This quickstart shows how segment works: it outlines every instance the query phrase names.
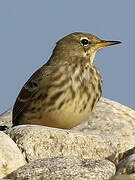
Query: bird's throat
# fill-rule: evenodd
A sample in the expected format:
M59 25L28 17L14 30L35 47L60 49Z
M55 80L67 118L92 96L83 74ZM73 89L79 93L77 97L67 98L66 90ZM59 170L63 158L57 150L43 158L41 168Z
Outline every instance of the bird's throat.
M93 54L92 52L90 57L89 61L90 59L90 64L93 65L94 65L94 61L96 53L97 52L93 52Z

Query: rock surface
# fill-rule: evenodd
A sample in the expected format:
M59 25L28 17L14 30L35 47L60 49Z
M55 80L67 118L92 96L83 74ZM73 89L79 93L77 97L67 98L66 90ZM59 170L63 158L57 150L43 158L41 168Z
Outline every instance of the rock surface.
M115 173L115 168L114 164L109 161L105 160L96 161L94 160L83 160L83 161L76 158L71 158L67 157L69 158L50 158L42 160L38 160L34 162L29 163L10 174L7 178L16 179L20 178L21 179L37 179L35 180L43 179L48 180L52 179L69 180L69 179L76 180L83 180L81 179L88 180L107 180L111 178Z
M42 126L32 125L21 125L13 128L11 130L9 134L10 136L16 143L20 149L25 155L25 158L29 161L46 158L48 157L52 158L53 157L65 157L70 156L86 159L92 158L97 159L101 159L107 157L116 152L121 152L125 151L130 147L135 146L135 137L133 136L114 136L107 134L90 134L85 135L81 132L73 132L70 130L64 130Z
M117 169L116 175L121 175L125 173L129 173L131 175L118 176L114 176L112 180L119 180L123 178L122 180L131 180L134 175L134 170L135 164L134 160L135 136L135 111L127 107L115 102L109 100L102 97L95 109L87 121L74 128L71 130L65 130L34 125L24 125L12 128L6 131L6 132L14 141L17 145L22 153L24 157L29 163L15 171L10 174L13 179L13 175L19 179L19 171L23 177L26 172L26 177L32 174L31 167L38 167L35 171L41 179L44 177L43 170L44 168L49 169L49 173L52 173L52 177L59 177L60 175L59 169L65 173L67 173L66 176L73 175L70 170L73 170L68 162L71 161L74 169L75 166L78 172L83 174L81 180L90 179L92 178L86 178L93 172L93 176L97 177L98 172L102 171L101 175L101 179L105 178L109 180L111 176L114 172L114 164L116 165ZM0 126L6 126L11 127L11 110L0 116ZM82 164L83 161L88 162L87 167L83 167ZM110 176L105 176L106 172L110 173ZM58 172L54 167L55 165L58 166ZM48 165L43 168L43 164ZM32 176L36 179L36 174ZM82 171L78 170L81 166ZM128 150L132 148L132 151ZM91 170L92 166L94 170ZM81 178L81 175L77 176ZM94 158L96 160L91 160ZM98 169L95 171L96 167ZM129 171L129 167L131 168Z
M6 175L15 170L21 166L23 166L26 162L22 154L17 146L11 138L4 133L0 131L0 178L4 177Z
M11 127L12 125L12 109L10 109L0 115L0 126L4 126Z
M128 175L116 176L111 179L112 180L135 180L135 175L134 175L130 174L132 175Z
M104 135L105 134L110 134L113 136L128 136L135 135L135 111L125 106L113 101L103 98L101 98L95 109L92 113L87 121L72 129L86 133L92 133L96 134L99 133Z
M123 160L119 162L119 164L117 166L117 175L126 174L130 174L135 173L135 154L133 154L127 157Z

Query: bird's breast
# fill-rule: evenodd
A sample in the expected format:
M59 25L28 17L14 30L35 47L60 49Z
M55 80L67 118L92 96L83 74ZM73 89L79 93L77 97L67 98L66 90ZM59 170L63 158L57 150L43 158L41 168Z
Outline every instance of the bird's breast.
M96 68L89 65L85 65L87 66L81 66L77 68L74 72L71 77L72 81L72 89L75 93L76 94L75 99L75 111L77 111L79 113L86 111L88 112L92 111L94 107L98 101L101 95L102 91L102 78L99 72Z
M87 120L91 112L98 101L101 95L102 87L102 79L97 69L94 67L86 66L88 67L83 67L76 65L72 67L66 67L64 66L58 69L57 73L52 73L52 79L48 82L48 86L46 86L46 93L44 93L44 89L41 89L36 99L32 104L24 115L23 120L25 119L27 123L31 123L31 119L34 124L38 124L55 127L64 128L71 128L79 124L83 121ZM26 119L27 115L27 121Z

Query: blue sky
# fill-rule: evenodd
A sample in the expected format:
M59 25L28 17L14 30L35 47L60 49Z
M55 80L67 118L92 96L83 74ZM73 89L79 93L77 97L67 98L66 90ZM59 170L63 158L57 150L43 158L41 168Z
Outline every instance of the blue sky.
M8 1L0 1L0 85L0 113L5 111L13 105L18 94L23 85L28 79L34 71L44 64L49 58L57 40L66 35L72 32L78 31L91 33L105 40L117 40L122 41L122 44L110 47L107 47L97 53L95 63L102 75L104 80L103 91L103 96L126 105L134 109L135 103L135 85L134 81L135 73L135 53L135 45L134 47L135 39L135 0L126 1L120 0L118 1L114 0L110 1L106 0L98 1L100 0L73 0L64 1L62 0L57 1L49 0L42 0L38 1L34 0L26 0L20 1L16 0Z

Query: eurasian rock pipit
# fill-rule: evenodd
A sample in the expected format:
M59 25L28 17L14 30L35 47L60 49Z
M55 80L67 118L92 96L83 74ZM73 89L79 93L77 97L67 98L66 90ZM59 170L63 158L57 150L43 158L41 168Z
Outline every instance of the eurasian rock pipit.
M120 43L119 41L108 41L102 40L88 33L83 33L77 32L68 35L57 42L52 54L48 62L35 72L25 84L19 94L13 108L13 126L21 124L35 124L48 126L60 128L69 129L79 124L83 121L87 119L93 109L99 100L102 92L102 78L98 70L94 65L94 58L97 51L103 47L112 45Z

